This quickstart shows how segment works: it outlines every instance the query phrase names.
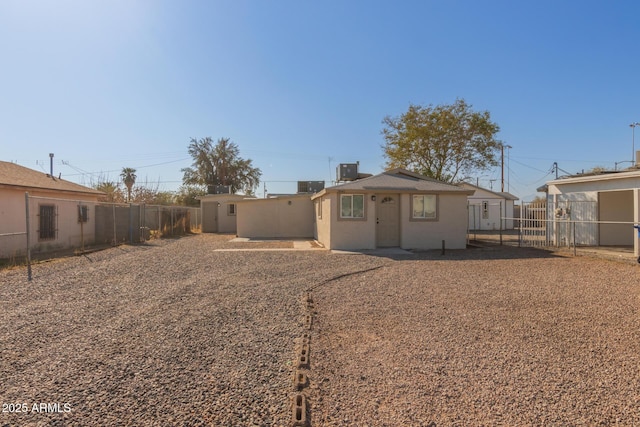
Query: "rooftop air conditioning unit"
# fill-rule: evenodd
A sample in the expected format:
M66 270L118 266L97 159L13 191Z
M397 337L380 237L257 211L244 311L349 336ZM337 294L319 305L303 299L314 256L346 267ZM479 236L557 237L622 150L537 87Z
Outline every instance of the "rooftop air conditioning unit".
M208 194L230 194L231 192L231 187L227 185L209 185L208 188Z
M324 189L325 183L324 181L298 181L298 193L316 193Z
M352 181L358 179L358 163L346 163L344 164L340 164L337 168L337 181Z

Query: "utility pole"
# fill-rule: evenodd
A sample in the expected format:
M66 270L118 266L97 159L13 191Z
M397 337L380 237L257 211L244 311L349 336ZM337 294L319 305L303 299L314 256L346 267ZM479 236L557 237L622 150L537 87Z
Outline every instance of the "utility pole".
M509 145L507 145L503 143L501 145L501 192L504 192L504 149L506 148L508 149L513 148Z
M640 122L634 122L629 125L632 129L632 156L631 160L632 166L636 164L635 159L636 158L635 151L635 128L636 126L640 126Z
M504 144L502 144L501 147L501 192L504 192Z

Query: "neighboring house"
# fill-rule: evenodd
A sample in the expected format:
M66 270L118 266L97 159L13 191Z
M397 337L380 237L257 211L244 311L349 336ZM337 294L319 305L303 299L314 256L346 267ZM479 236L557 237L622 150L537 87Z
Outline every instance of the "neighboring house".
M623 171L576 175L551 181L538 190L547 192L548 218L547 237L552 243L559 244L572 243L575 236L576 245L628 246L634 246L635 255L640 256L638 232L631 225L640 223L640 169L635 166ZM575 233L568 225L573 221L588 221L575 223Z
M102 192L9 162L0 161L0 258L26 255L26 235L22 234L26 232L26 211L25 192L29 194L30 247L34 253L92 244L95 239L95 207L99 197L104 196Z
M467 197L473 194L474 190L462 188L413 173L403 169L395 169L374 176L326 188L313 196L316 220L314 237L328 249L354 250L387 247L400 247L406 249L439 249L444 243L447 249L466 249L467 217Z
M221 233L237 233L237 202L248 198L248 196L231 194L211 194L200 197L202 218L202 232Z
M297 194L295 195L281 195L260 199L247 199L238 201L237 230L238 237L257 238L314 238L314 209L310 194Z
M460 185L465 188L476 192L468 197L469 217L469 230L497 230L514 229L514 223L513 219L508 219L502 220L502 218L514 218L514 202L519 198L507 192L496 192L468 183L464 183Z

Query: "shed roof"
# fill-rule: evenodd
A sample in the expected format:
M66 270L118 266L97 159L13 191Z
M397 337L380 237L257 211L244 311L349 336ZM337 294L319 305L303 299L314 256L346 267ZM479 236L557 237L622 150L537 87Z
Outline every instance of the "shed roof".
M404 169L397 168L366 178L326 188L312 197L314 199L328 192L347 191L378 192L382 191L405 192L453 193L457 193L465 195L473 194L474 190L467 189L440 181L414 173Z
M461 185L466 188L477 190L481 190L495 195L499 197L499 198L503 198L507 200L519 200L519 198L508 192L495 192L491 190L478 186L472 184L467 182L465 182L461 184Z
M52 177L51 175L41 172L10 162L0 161L0 187L13 187L27 190L32 189L49 190L62 192L79 193L88 194L98 196L104 195L103 192L87 187L59 178Z

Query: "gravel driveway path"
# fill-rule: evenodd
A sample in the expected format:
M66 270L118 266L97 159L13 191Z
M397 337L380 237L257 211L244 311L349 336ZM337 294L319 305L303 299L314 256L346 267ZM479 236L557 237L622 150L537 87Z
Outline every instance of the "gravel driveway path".
M297 341L305 329L302 298L311 287L316 312L311 335L308 398L312 426L499 425L629 425L640 423L640 316L640 271L637 266L587 258L554 257L539 251L510 248L410 255L394 259L364 255L334 255L327 252L218 252L213 249L233 247L228 236L199 235L180 239L154 241L144 246L126 246L34 266L34 280L27 284L24 269L0 270L0 401L9 410L25 404L27 412L0 413L0 426L241 425L291 426L292 373Z

